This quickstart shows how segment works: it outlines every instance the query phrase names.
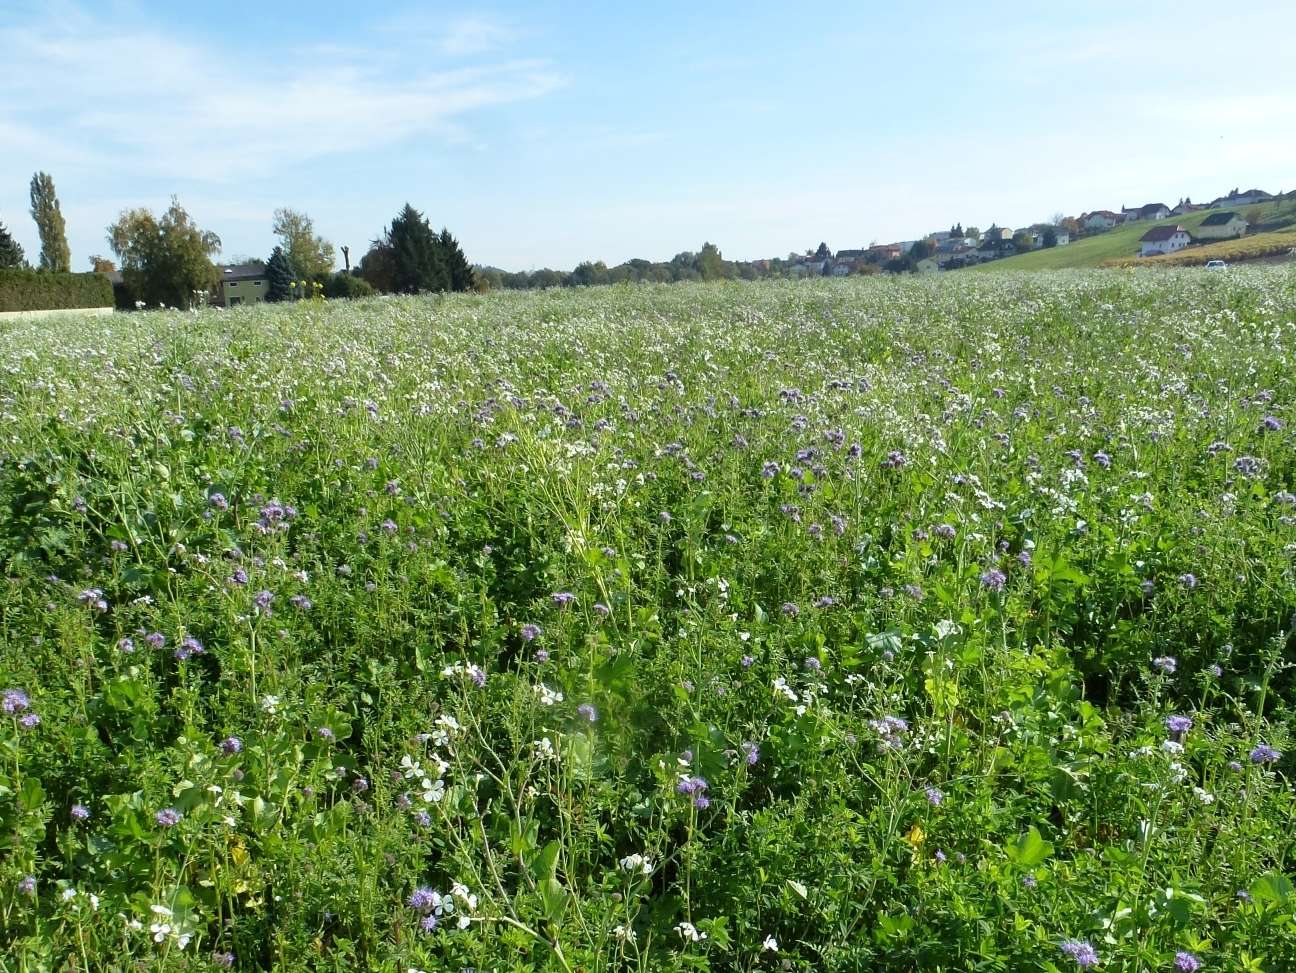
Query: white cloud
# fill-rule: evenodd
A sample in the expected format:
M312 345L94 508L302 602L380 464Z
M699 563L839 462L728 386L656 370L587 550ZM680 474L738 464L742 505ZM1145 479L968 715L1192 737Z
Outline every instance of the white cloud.
M554 67L542 59L519 57L464 63L468 56L498 49L510 36L505 26L476 17L453 22L431 46L443 56L401 56L413 49L388 46L288 50L267 59L263 53L222 50L140 23L101 19L74 7L0 22L0 49L5 51L5 69L0 74L0 139L22 150L23 159L0 159L0 167L23 165L19 175L37 155L47 167L52 159L76 159L104 170L127 168L137 174L201 181L224 181L272 174L278 168L322 156L383 148L419 136L462 141L466 116L485 108L540 97L564 83Z

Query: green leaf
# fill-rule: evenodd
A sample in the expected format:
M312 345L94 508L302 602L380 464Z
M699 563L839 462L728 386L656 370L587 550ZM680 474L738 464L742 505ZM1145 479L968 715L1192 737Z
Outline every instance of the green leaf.
M533 875L537 880L552 879L556 876L557 859L560 853L561 847L558 841L554 840L549 842L535 859L531 866Z
M32 812L39 810L45 799L45 792L39 779L28 777L23 782L18 792L18 805L23 811Z
M546 918L551 922L556 923L561 920L566 910L568 893L559 881L555 878L550 877L538 883L538 889L541 897Z
M1021 867L1028 868L1036 866L1049 858L1053 852L1053 845L1043 839L1038 829L1032 826L1028 831L1020 836L1010 845L1004 849L1010 860Z
M1253 899L1258 902L1286 903L1293 895L1293 883L1283 874L1276 872L1269 872L1259 878L1254 882L1249 891Z

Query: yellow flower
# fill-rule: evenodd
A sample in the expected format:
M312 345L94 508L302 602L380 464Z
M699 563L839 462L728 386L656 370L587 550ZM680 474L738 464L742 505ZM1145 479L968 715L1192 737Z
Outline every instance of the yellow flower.
M923 843L925 836L924 832L919 824L915 823L909 831L904 840L916 851Z

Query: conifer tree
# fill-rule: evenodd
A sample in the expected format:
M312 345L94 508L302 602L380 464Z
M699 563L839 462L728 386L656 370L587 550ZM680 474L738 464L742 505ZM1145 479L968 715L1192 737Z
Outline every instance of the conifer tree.
M38 172L33 175L30 186L31 215L38 228L41 244L39 263L41 269L69 273L71 264L70 251L67 241L65 223L52 179L47 173Z
M0 269L20 268L25 266L25 257L22 247L10 234L4 224L0 221Z
M285 252L281 246L276 246L267 262L266 267L268 282L266 300L273 302L284 301L290 299L293 279L293 271Z
M439 240L440 246L450 277L450 288L455 291L466 291L475 289L475 280L473 270L457 240L451 235L448 229L443 228Z

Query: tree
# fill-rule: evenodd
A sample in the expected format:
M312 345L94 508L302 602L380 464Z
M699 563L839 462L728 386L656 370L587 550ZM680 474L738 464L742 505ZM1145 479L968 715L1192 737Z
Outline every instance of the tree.
M21 246L10 234L1 221L0 223L0 269L22 268L26 266L24 251Z
M1249 227L1253 229L1264 221L1264 215L1262 206L1256 205L1248 209L1244 215Z
M1042 244L1043 248L1052 248L1057 246L1058 238L1056 230L1052 227L1048 227L1043 231L1042 238Z
M825 242L821 242L816 250L814 254L814 260L819 261L831 259L832 253Z
M696 257L696 269L703 280L717 280L729 276L729 270L718 247L710 242L706 242Z
M445 291L453 288L449 263L439 238L421 213L407 203L380 238L373 241L369 251L361 262L362 275L378 290L401 293L417 293L423 291Z
M267 282L266 300L270 302L279 302L289 300L292 294L293 270L282 246L276 246L266 264Z
M279 208L274 213L273 231L280 239L282 247L295 275L305 279L321 279L332 272L335 259L333 245L314 232L313 220L306 214L287 208Z
M39 269L61 272L69 272L71 263L70 250L67 242L65 223L52 179L47 173L38 172L33 175L30 186L31 215L38 228L41 244Z
M979 243L982 237L982 234L979 228L974 226L968 226L964 231L964 236Z
M120 262L124 279L132 293L147 304L162 304L175 307L192 307L217 281L218 273L210 258L220 250L221 242L216 234L199 229L173 196L170 206L159 220L145 207L122 212L116 222L108 227L108 241Z
M447 228L443 228L439 238L439 243L450 278L450 289L456 291L465 291L474 290L476 285L473 271L460 245Z
M93 272L100 273L109 273L113 272L117 269L115 263L111 260L100 255L94 255L89 258Z
M915 264L919 261L932 255L934 249L930 240L925 239L914 242L907 256L911 264Z
M1013 236L1011 241L1018 252L1025 252L1034 249L1034 242L1032 236L1028 233L1024 232L1020 232Z

